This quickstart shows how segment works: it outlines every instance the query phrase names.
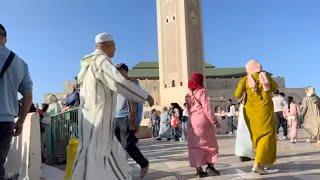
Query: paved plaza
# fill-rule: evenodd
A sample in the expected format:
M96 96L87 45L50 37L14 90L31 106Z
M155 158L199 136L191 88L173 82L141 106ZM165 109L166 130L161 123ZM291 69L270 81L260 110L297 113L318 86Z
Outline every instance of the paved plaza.
M299 179L316 180L320 180L320 144L310 144L305 142L305 132L300 130L297 144L293 144L289 141L278 140L278 147L277 162L272 172L280 171L264 176L257 175L251 172L252 165L253 161L247 162L240 162L238 158L234 156L235 136L219 136L219 145L220 147L219 160L216 168L221 171L221 176L217 177L209 177L204 179L254 179L299 180ZM164 141L160 142L150 139L143 140L140 140L139 145L143 152L148 158L150 162L150 170L148 175L145 179L151 180L156 179L162 180L191 179L195 179L195 170L189 167L188 158L188 153L186 143ZM130 164L132 168L134 179L139 179L139 168L134 162L130 161Z

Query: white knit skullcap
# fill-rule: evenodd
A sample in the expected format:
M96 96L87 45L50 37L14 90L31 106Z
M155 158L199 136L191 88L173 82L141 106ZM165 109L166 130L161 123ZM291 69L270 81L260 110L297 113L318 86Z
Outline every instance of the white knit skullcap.
M107 33L101 33L97 35L96 35L95 39L95 43L100 43L104 42L113 41L113 39L111 35Z

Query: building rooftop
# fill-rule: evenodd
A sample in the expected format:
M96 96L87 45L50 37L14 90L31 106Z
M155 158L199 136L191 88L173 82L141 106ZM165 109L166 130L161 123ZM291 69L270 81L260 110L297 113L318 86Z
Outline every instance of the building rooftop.
M142 61L137 64L129 71L129 75L130 77L141 78L159 78L159 66L157 61ZM239 67L217 68L213 65L206 63L205 62L205 67L204 74L205 74L207 78L216 78L241 77L245 75L246 73L245 68Z

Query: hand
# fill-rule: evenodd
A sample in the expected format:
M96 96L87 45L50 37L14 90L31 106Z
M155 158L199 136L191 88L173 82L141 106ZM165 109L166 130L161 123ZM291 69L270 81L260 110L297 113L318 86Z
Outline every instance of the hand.
M16 123L15 122L13 129L14 127L14 132L13 136L18 136L22 133L23 127L23 121L19 119Z
M152 96L148 95L147 100L149 104L149 105L151 108L154 104L154 98L153 100Z

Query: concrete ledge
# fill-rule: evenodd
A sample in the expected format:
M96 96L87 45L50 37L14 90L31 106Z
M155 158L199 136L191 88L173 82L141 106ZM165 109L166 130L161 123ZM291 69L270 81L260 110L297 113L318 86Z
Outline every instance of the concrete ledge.
M40 134L40 130L39 117L37 113L29 113L26 119L23 127L23 131L21 135L13 138L12 145L10 150L8 156L7 162L5 166L6 170L6 177L16 177L20 180L40 180L41 157Z

